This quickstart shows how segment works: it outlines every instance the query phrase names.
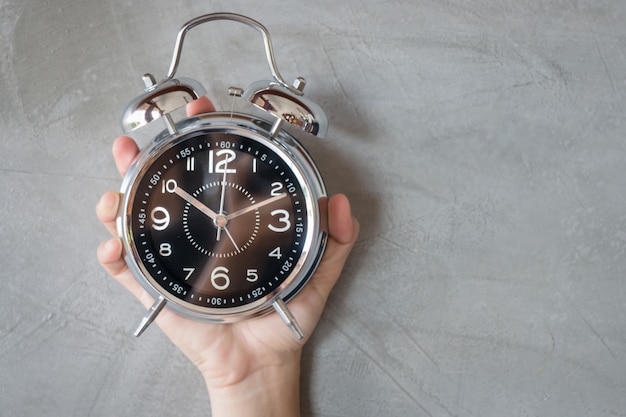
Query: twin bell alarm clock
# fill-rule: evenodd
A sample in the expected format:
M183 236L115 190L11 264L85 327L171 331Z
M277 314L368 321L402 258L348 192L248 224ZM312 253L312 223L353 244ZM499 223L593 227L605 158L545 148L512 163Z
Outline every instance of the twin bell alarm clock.
M117 221L118 232L123 241L126 263L136 278L156 300L134 332L139 337L164 307L194 319L216 322L234 322L276 311L298 339L303 337L303 332L286 305L306 285L316 268L324 251L327 235L326 203L327 195L320 173L301 142L311 137L321 137L327 133L327 118L320 107L302 96L306 80L298 77L291 85L284 81L277 68L268 31L262 24L247 17L229 13L216 13L198 17L185 24L178 33L172 62L167 76L158 82L151 74L144 75L145 90L126 107L120 119L125 134L153 122L163 124L163 129L141 151L128 170L121 187L122 204ZM272 79L253 82L245 89L233 87L227 91L236 103L232 109L176 119L173 112L206 93L200 82L187 78L175 78L185 36L189 30L200 24L225 19L255 28L261 34Z

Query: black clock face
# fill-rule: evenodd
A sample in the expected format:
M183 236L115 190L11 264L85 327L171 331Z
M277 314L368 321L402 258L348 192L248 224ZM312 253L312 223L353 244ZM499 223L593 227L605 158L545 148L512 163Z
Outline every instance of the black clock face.
M307 236L312 208L302 177L280 147L258 140L255 136L225 131L194 134L166 149L143 170L134 187L128 219L134 255L151 284L179 300L201 308L224 309L243 306L264 298L278 288L301 267L303 254L307 251Z

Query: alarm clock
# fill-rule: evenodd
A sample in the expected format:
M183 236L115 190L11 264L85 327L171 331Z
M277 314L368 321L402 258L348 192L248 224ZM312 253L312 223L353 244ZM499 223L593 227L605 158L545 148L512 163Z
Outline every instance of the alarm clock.
M139 336L165 307L193 319L219 323L235 322L276 311L297 338L303 338L303 333L287 306L312 276L324 252L327 236L327 194L319 170L301 142L325 135L328 125L326 116L320 107L303 96L305 81L299 77L291 84L286 83L278 72L268 31L259 22L238 14L216 13L198 17L184 24L178 33L171 65L166 77L159 82L150 74L144 75L145 91L127 105L121 116L122 130L128 133L158 120L165 126L140 152L129 168L121 186L122 202L117 222L118 232L123 242L126 263L138 281L156 300L139 324L134 336ZM227 91L234 103L232 108L189 117L175 118L175 110L204 95L206 91L199 82L188 78L175 78L186 33L196 25L217 20L227 20L248 25L261 33L272 80L252 82L247 88L232 87Z

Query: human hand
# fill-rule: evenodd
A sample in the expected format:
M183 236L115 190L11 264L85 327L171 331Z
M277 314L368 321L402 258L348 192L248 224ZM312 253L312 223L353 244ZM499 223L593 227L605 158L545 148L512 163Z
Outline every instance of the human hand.
M315 273L309 282L295 298L289 302L289 307L305 334L305 339L298 341L276 313L235 323L225 324L208 323L187 318L165 309L160 313L155 322L171 340L202 372L209 391L214 417L221 415L297 415L299 411L299 375L301 348L316 327L329 294L336 282L347 258L358 236L359 224L352 216L348 199L342 195L335 195L328 200L329 235L326 251ZM119 282L148 309L155 301L136 280L128 268L123 257L123 245L118 236L102 243L98 249L98 259L105 270ZM96 208L98 217L111 233L116 236L115 221L121 200L118 192L108 192L102 196ZM118 170L123 177L139 150L134 140L126 136L116 138L113 147L113 155ZM213 104L204 97L189 104L187 110L190 115L214 111Z

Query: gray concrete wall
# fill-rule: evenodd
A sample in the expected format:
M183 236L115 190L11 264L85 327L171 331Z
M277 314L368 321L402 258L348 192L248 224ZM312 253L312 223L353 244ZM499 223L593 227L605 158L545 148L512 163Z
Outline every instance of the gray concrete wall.
M265 24L272 33L281 72L288 78L306 76L309 97L319 102L330 114L330 140L310 145L332 192L347 192L362 224L362 235L304 358L303 415L309 416L626 416L626 124L626 3L622 1L318 1L131 1L7 0L0 2L0 254L0 415L5 416L207 416L209 407L200 375L154 326L138 340L130 335L144 309L98 267L94 248L107 235L94 216L94 206L101 192L120 186L110 153L112 139L119 134L118 115L128 99L141 91L141 73L166 74L177 29L188 19L207 12L232 11L247 14ZM225 22L189 33L180 73L203 81L219 106L226 106L225 88L268 77L256 32Z

